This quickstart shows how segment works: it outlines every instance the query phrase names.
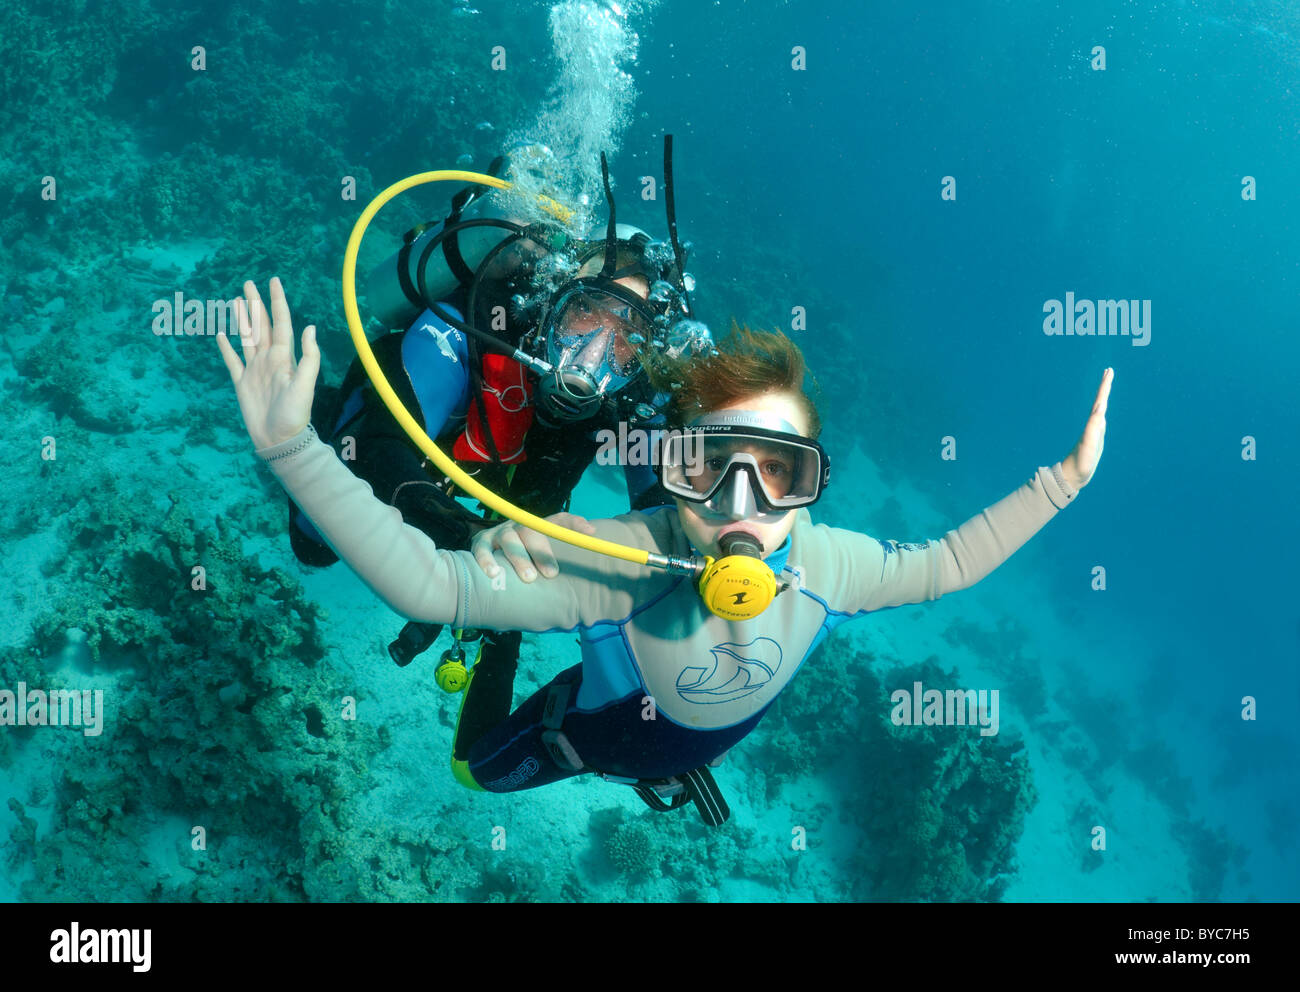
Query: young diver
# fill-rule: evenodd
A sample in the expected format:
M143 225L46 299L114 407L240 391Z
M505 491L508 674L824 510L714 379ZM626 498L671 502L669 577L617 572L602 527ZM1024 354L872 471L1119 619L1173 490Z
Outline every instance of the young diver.
M279 280L272 280L272 322L253 283L244 284L249 311L241 308L242 363L223 334L217 337L256 451L337 552L390 607L409 618L469 628L579 632L583 658L478 739L452 770L467 787L504 793L542 785L586 771L632 786L654 808L673 808L693 800L707 823L723 823L729 812L707 768L750 732L814 648L838 625L880 609L931 600L974 584L1013 554L1090 481L1102 453L1111 370L1105 372L1081 439L1067 457L937 541L906 545L812 522L806 509L819 498L829 476L815 408L802 389L803 357L784 335L734 334L716 355L685 366L676 413L685 430L667 435L658 470L676 505L591 522L600 537L682 559L693 553L761 556L780 582L781 593L753 619L725 620L692 581L566 545L555 546L558 576L527 584L506 567L492 580L468 552L441 550L350 473L309 426L311 395L321 359L312 326L303 332L301 361L295 363L290 313Z

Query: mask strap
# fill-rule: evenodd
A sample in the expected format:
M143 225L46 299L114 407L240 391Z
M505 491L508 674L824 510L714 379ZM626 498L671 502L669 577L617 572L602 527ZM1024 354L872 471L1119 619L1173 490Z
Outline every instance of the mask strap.
M677 234L672 163L672 134L665 134L664 143L664 184L667 224L676 262L678 287L685 303L687 315L693 318L693 309L688 291L685 284L684 253Z
M609 177L606 155L602 150L601 157L602 177L609 213L605 246L604 262L600 275L604 278L611 278L617 266L617 236L615 204Z

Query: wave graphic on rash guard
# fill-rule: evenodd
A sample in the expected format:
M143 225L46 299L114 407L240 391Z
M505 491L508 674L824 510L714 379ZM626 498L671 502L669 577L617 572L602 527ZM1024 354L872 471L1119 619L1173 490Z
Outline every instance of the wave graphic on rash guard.
M779 644L771 638L759 637L746 644L726 642L710 649L714 659L713 667L687 666L679 674L675 684L679 695L689 702L700 704L718 704L742 698L762 688L772 681L781 664L782 652Z

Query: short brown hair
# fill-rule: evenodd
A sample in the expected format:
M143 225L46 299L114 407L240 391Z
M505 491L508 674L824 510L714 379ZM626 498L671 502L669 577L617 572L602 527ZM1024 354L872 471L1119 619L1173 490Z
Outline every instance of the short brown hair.
M801 349L781 331L755 331L733 320L729 335L716 346L717 354L675 359L653 354L647 355L646 367L652 382L657 388L669 392L672 398L666 413L670 428L681 428L701 414L740 399L771 392L786 391L798 396L806 414L809 428L808 436L815 438L821 433L821 422L815 404L804 388L805 374L810 378Z

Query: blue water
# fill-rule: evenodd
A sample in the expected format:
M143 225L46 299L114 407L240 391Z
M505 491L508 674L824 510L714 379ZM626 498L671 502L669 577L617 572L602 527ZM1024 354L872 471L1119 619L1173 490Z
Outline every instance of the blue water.
M289 553L280 492L258 468L212 339L164 340L150 332L151 303L175 293L232 297L243 280L282 276L299 326L319 323L327 379L336 383L352 357L341 313L339 271L345 239L363 204L389 182L431 168L482 167L540 119L559 68L548 35L550 5L437 2L394 15L345 1L227 21L224 5L117 22L87 65L88 38L58 2L18 2L4 36L0 161L13 204L0 225L0 297L13 329L1 358L7 442L15 452L0 681L106 690L106 732L0 727L0 899L386 899L843 900L954 897L932 863L910 867L886 850L967 809L1006 829L984 888L959 887L960 897L1016 900L1295 900L1300 895L1300 615L1291 499L1300 477L1297 324L1300 13L1290 3L863 3L659 0L621 22L638 35L606 118L621 217L662 235L662 203L638 198L642 177L661 175L662 134L676 135L677 217L692 243L700 313L719 336L733 318L791 333L822 387L823 442L836 467L815 519L898 541L938 538L1071 451L1105 368L1115 368L1104 455L1093 483L1007 564L970 591L845 627L717 774L736 811L720 837L677 815L648 813L622 789L582 780L506 797L470 795L445 768L457 702L432 688L432 657L399 671L382 650L401 622L341 567L314 572ZM1003 688L1003 735L1021 742L1037 803L940 791L927 769L902 785L843 728L880 720L860 670L884 682L931 657L957 685ZM1043 334L1044 303L1073 297L1151 300L1150 341ZM362 252L364 267L445 206L443 192L423 190L388 209ZM570 638L528 639L516 700L576 661ZM618 489L594 473L578 488L573 509L589 516L621 512ZM590 192L596 165L558 146L570 193ZM207 564L226 609L195 607L190 568ZM314 733L345 694L360 700L347 731ZM190 66L195 38L206 39L208 69ZM339 197L340 177L356 177L355 200ZM75 22L108 24L101 4Z

